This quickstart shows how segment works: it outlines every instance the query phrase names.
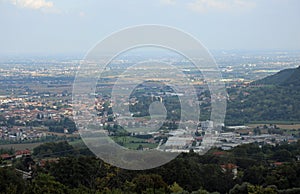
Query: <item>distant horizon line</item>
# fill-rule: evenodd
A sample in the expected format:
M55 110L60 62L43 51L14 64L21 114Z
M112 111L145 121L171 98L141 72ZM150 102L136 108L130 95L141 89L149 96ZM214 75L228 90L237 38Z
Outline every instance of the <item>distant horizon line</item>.
M81 58L81 59L85 56L87 52L59 52L55 53L49 52L50 53L42 52L27 52L29 53L21 52L9 52L7 53L0 53L0 58L4 57L5 58L18 57L22 58L27 57L38 57L36 58L43 57L47 57L51 58L56 57L72 57ZM219 54L217 53L224 52L230 52L243 53L248 52L252 53L263 52L289 52L293 53L296 52L300 52L300 48L298 49L208 49L209 52ZM157 54L162 53L157 51L152 51L152 52L147 51L146 55L147 54ZM138 54L138 52L135 53Z

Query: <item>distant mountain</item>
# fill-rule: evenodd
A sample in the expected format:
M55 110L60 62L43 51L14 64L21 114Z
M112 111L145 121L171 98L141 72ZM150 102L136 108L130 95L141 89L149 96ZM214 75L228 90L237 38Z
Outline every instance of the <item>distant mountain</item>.
M269 85L288 86L300 86L300 65L298 68L290 69L286 69L279 72L275 74L259 80L252 82L252 85Z

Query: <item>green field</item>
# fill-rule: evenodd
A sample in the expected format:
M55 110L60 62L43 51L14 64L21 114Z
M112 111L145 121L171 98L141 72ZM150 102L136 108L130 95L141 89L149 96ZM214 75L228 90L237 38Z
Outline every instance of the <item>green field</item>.
M131 149L136 150L140 145L144 148L154 149L159 145L156 143L147 143L145 139L141 139L139 138L126 136L122 137L118 137L113 136L109 137L114 141L120 145L129 149ZM78 140L77 140L69 142L69 144L73 146L75 148L80 148L85 147L85 146L84 142L80 139Z
M115 142L122 146L127 147L125 148L136 150L140 145L144 148L148 148L152 149L157 147L158 144L154 143L156 144L146 142L146 141L147 140L134 137L125 136L123 137L111 137Z
M27 149L32 150L36 147L44 143L42 142L38 142L40 143L32 143L16 144L8 144L0 145L0 149L10 149L12 148L16 150L23 150Z
M247 125L262 124L272 124L281 125L279 124L283 125L287 125L300 124L300 121L280 121L276 120L274 121L252 121L246 124Z
M78 148L85 147L85 144L82 139L77 139L79 140L69 141L67 142L75 148Z

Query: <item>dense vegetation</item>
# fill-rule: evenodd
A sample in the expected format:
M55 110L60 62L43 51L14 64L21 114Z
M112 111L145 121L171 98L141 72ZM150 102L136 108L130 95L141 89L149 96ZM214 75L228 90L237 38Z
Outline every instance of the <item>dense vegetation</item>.
M265 87L243 88L233 88L228 90L229 96L230 94L230 99L227 104L226 123L230 125L237 124L243 124L251 122L260 121L288 121L295 122L300 120L300 88L291 87L291 86L286 87L280 86L263 86Z
M271 85L290 86L300 86L300 65L298 68L294 69L286 69L279 72L271 76L269 76L263 79L253 82L252 85L262 85L260 84L267 85Z
M35 149L31 160L26 157L14 162L14 166L8 167L0 168L0 193L207 193L211 192L228 193L299 193L300 189L300 164L299 160L300 150L300 141L292 144L284 144L275 146L252 144L242 145L237 147L230 151L223 151L216 149L212 149L206 154L202 156L192 152L181 155L166 165L153 169L142 171L130 171L114 167L96 158L89 152L85 152L86 148L74 148L65 142L45 144ZM33 180L24 181L16 172L13 168L25 169L28 162L32 163L35 162L33 170ZM37 156L48 157L48 162L43 166L38 165L40 160ZM232 172L236 165L237 167L237 175ZM68 156L71 152L72 156Z
M250 86L243 88L234 88L228 89L228 91L230 98L228 102L226 117L226 124L241 124L258 121L289 121L293 122L300 120L300 67L293 69L286 69L276 74L254 82Z

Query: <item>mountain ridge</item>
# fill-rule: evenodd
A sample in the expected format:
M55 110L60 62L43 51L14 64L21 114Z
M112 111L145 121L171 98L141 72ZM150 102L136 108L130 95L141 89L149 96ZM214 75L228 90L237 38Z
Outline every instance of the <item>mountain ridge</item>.
M273 75L268 76L262 79L252 82L251 85L269 85L288 86L300 86L300 66L296 68L286 69L282 70L277 73Z
M230 98L227 103L227 112L225 121L226 125L239 125L259 121L272 121L276 122L279 121L300 122L300 67L292 69L286 69L265 78L252 82L249 87L241 88L230 88L228 91ZM260 87L250 87L256 85Z

